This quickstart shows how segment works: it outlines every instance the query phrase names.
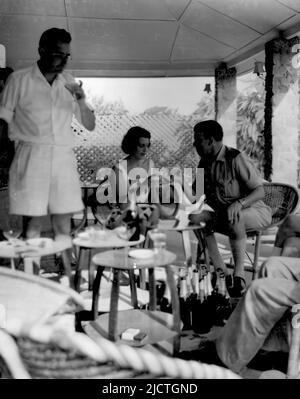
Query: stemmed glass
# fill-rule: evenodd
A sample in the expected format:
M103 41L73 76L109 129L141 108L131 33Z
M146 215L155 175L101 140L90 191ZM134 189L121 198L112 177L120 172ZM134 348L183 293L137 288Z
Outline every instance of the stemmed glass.
M10 242L12 242L12 243L21 236L22 232L22 217L18 215L9 215L4 229L3 232L4 237Z
M9 243L14 244L16 243L18 238L21 236L23 228L22 223L22 217L17 215L9 215L5 225L5 228L3 230L3 235L7 240ZM11 262L11 266L12 270L15 270L15 266L13 257L10 261Z

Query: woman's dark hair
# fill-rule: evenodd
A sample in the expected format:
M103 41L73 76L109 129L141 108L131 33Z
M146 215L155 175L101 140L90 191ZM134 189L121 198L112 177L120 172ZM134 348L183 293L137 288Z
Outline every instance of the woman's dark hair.
M213 120L208 120L197 123L194 127L194 133L196 134L202 132L205 139L212 138L216 141L221 141L223 138L223 131L222 127L217 121Z
M65 43L69 44L71 41L71 36L69 32L64 29L54 28L50 28L42 33L42 34L39 41L39 47L46 49L44 48L50 49L59 42Z
M132 155L136 150L139 143L139 140L141 137L151 139L151 135L149 131L141 127L137 126L133 127L131 127L127 132L123 138L121 145L121 148L123 152L129 155Z

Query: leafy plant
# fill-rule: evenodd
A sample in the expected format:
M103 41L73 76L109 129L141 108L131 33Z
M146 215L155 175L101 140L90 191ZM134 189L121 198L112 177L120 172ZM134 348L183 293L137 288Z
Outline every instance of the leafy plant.
M264 110L265 94L263 85L255 84L252 89L245 94L239 93L237 103L237 148L242 151L246 152L248 156L252 159L261 173L263 173L264 157L264 138L263 134L264 124Z

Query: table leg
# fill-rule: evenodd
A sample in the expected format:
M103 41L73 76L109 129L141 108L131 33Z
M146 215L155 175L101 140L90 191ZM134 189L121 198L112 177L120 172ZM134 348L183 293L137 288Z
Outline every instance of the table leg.
M83 221L83 227L87 227L88 224L88 220L87 216L88 212L87 206L88 198L88 189L84 189L84 196L83 200L84 206L83 219L84 223Z
M88 252L88 290L91 291L93 287L94 278L95 266L93 262L91 260L91 249L89 249Z
M74 289L75 287L74 282L72 278L71 261L70 263L71 255L71 250L66 249L61 252L62 261L64 268L64 270L68 278L69 282L69 286Z
M74 286L76 291L78 292L80 291L81 273L82 266L84 257L84 248L80 246L79 251L78 258L76 268L74 279Z
M199 244L198 243L198 248L201 247L200 252L201 250L200 257L202 253L203 255L205 264L209 267L210 263L210 259L206 243L205 237L203 231L199 229L200 230L194 230L194 233L198 240ZM198 260L197 258L197 262L198 264ZM197 256L198 258L198 253Z
M148 269L149 283L149 291L150 297L149 306L149 310L156 310L157 304L157 294L156 290L155 273L154 268L150 268Z
M16 270L15 263L15 262L14 258L10 258L10 262L11 268L14 272Z
M24 272L26 273L33 274L34 267L33 266L33 258L31 257L24 257L23 261L24 263Z
M191 246L189 232L188 230L184 230L181 232L182 236L183 248L184 248L186 263L187 267L190 267L192 264L192 259Z
M118 310L119 288L120 269L114 269L114 275L112 285L112 287L110 305L109 321L108 328L108 336L109 340L114 341L117 339L116 334L117 326Z
M178 334L174 337L173 344L173 355L175 356L179 353L180 349L180 321L181 323L180 316L180 308L178 294L174 277L174 274L171 266L167 266L166 268L167 282L168 283L171 295L172 308L173 318L174 319L173 328L177 333Z
M146 290L146 270L144 269L139 269L139 275L140 281L139 288L145 290Z
M137 288L136 290L136 288L134 271L132 270L128 270L130 284L131 296L131 302L132 306L136 309L138 309Z
M102 276L105 268L101 266L98 266L96 275L93 286L92 308L92 312L93 320L96 320L98 316L98 306L99 296L99 292L101 281Z

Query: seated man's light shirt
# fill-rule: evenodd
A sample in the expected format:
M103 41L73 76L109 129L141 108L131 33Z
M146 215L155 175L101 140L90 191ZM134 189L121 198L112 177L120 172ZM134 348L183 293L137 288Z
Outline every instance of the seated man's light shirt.
M40 144L49 144L73 147L74 143L73 134L71 128L72 118L74 113L78 116L79 112L77 103L69 91L64 87L65 83L70 83L74 82L74 78L68 73L59 74L51 86L42 74L37 64L33 66L13 73L8 81L1 98L0 111L0 118L4 119L9 125L9 136L11 140L35 143Z

